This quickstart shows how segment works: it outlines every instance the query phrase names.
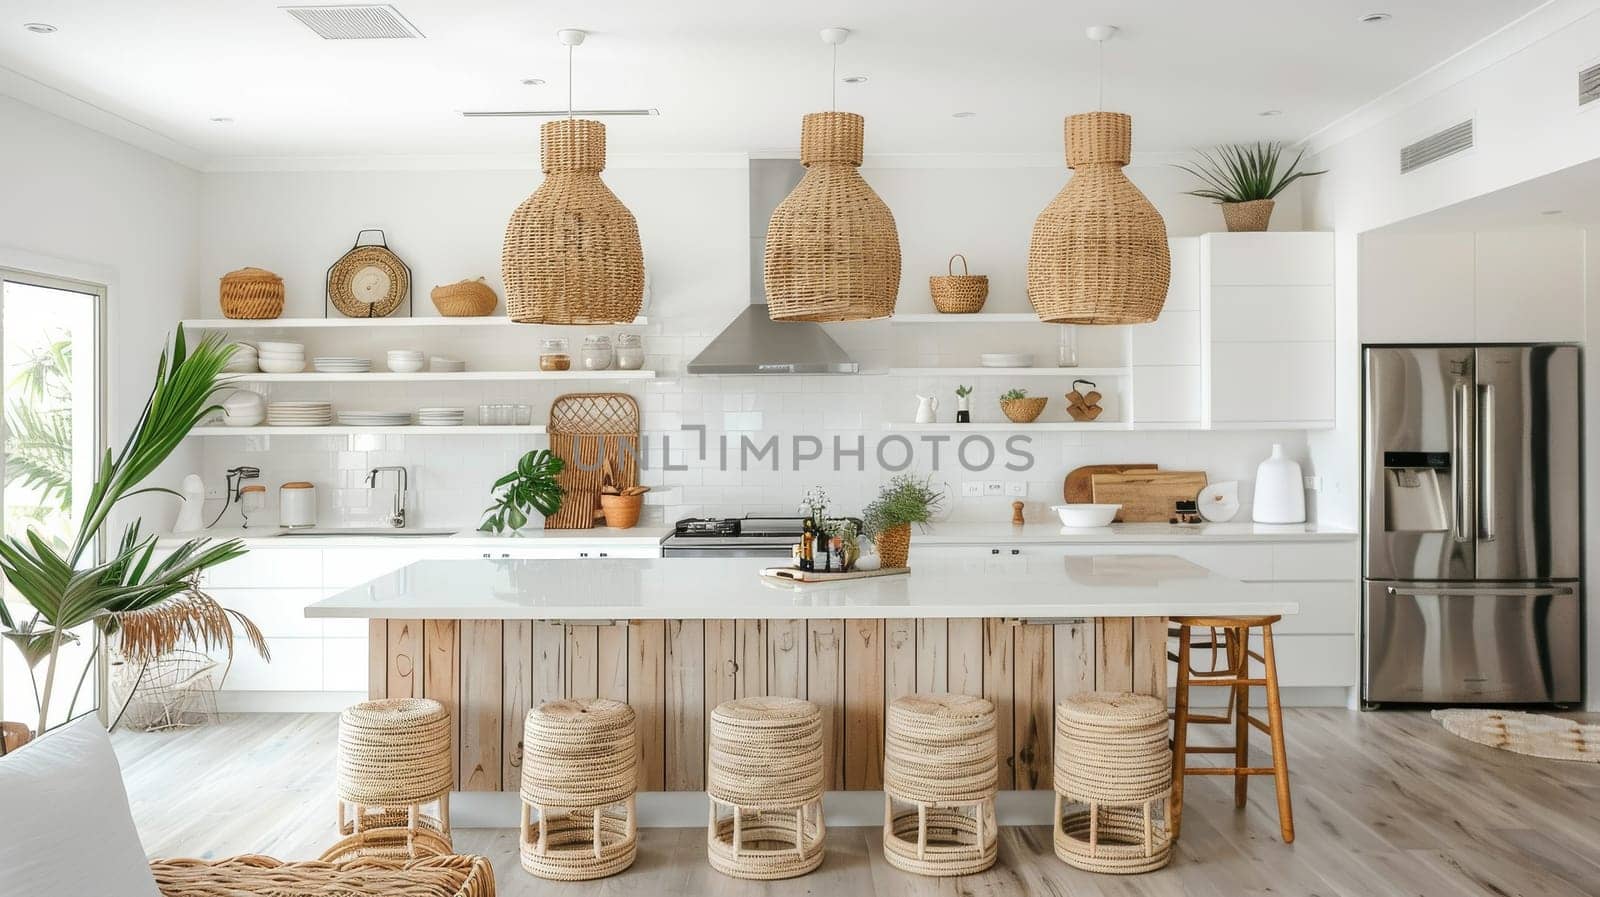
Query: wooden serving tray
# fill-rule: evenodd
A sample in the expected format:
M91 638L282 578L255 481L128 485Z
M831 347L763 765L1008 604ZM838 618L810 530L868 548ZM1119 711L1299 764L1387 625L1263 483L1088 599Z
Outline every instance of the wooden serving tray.
M773 567L761 569L761 576L793 582L816 583L868 578L882 576L906 574L910 572L909 567L894 567L838 573L834 572L804 571L794 567Z

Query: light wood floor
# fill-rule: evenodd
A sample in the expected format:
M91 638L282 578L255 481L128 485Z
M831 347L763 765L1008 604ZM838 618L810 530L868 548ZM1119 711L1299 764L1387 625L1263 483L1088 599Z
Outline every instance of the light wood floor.
M986 874L954 880L921 879L895 870L884 862L877 829L829 829L827 863L810 877L763 885L727 880L706 867L701 829L656 829L643 832L638 863L621 877L585 885L553 884L533 879L517 866L515 830L462 829L455 834L456 850L492 857L502 897L620 895L986 895L1276 897L1490 897L1600 894L1600 765L1537 760L1468 743L1448 735L1423 713L1296 710L1286 713L1298 839L1292 847L1280 843L1271 783L1257 780L1245 811L1232 809L1230 779L1191 778L1181 840L1171 867L1150 875L1122 878L1077 872L1053 858L1048 828L1004 828L998 865ZM255 852L290 859L312 858L334 840L332 778L337 719L334 715L236 715L211 728L163 734L119 732L114 736L140 833L151 856L220 856Z

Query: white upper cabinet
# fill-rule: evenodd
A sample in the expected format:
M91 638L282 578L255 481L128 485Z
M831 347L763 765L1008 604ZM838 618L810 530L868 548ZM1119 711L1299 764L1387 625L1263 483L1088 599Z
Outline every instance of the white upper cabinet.
M1335 416L1335 311L1333 234L1324 232L1212 233L1199 238L1200 347L1203 373L1202 420L1212 428L1333 427Z
M1161 313L1155 322L1131 326L1131 419L1137 424L1199 424L1201 420L1200 284L1199 277L1200 238L1176 238L1169 241L1172 264L1169 290Z

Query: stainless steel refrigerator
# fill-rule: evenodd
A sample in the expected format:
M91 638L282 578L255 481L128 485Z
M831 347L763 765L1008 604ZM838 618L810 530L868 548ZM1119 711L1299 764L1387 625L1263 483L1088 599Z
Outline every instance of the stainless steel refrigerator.
M1364 354L1364 562L1362 696L1365 703L1576 703L1582 699L1581 444L1580 356L1576 347L1546 345L1484 346L1368 346Z

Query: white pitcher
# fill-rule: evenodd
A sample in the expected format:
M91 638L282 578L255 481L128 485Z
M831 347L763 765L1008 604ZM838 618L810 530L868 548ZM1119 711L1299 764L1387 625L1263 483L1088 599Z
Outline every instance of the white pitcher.
M924 396L917 393L916 397L919 403L915 419L916 423L936 423L936 412L939 404L935 395Z

